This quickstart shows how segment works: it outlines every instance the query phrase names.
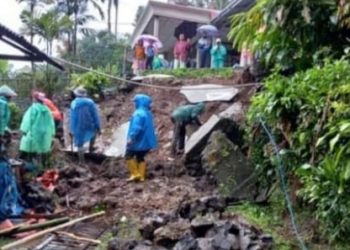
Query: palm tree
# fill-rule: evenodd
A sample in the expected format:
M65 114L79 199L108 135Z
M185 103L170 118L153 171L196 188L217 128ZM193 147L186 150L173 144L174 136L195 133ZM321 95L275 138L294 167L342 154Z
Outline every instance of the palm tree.
M119 4L119 0L108 0L107 18L108 31L111 33L112 32L111 29L112 24L111 19L113 6L114 6L115 12L115 35L117 38L118 24L118 14Z
M71 28L73 24L69 17L59 12L55 9L52 9L42 14L35 14L35 12L33 17L30 12L24 11L21 16L23 22L32 29L33 35L38 35L42 39L46 40L46 46L47 54L52 55L52 46L54 39L58 39L60 36L62 34Z
M72 18L74 23L72 30L68 34L68 50L74 53L72 54L76 56L77 46L77 36L79 32L84 33L88 33L88 29L80 26L84 25L89 21L97 19L94 16L87 14L88 6L91 5L98 11L100 16L103 21L104 17L104 13L103 10L98 2L104 3L104 0L61 0L59 8L68 16Z

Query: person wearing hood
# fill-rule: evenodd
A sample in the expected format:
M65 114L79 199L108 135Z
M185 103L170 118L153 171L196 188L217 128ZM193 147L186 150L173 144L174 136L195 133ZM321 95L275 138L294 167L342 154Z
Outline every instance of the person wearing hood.
M43 104L39 96L39 92L34 91L32 94L33 103L25 113L21 122L20 131L22 132L22 136L20 144L20 151L30 155L35 154L39 156L49 153L51 151L53 138L55 134L55 129L54 120L52 116L51 112L47 106Z
M227 51L225 47L222 43L220 38L216 38L216 43L211 50L212 63L211 68L215 69L219 69L224 67L225 60L226 60Z
M172 145L171 152L174 155L178 154L182 154L184 150L186 133L186 126L190 124L195 124L201 127L201 123L198 117L204 112L205 108L204 103L198 103L194 105L184 105L177 108L173 111L171 115L171 119L174 125L174 129Z
M127 148L125 156L126 160L127 166L130 172L130 177L127 181L144 181L146 177L146 166L145 157L149 151L157 147L157 139L154 126L153 117L151 110L151 106L152 100L150 96L143 94L137 94L133 99L135 106L135 110L130 119L130 123L127 136Z
M9 132L9 128L8 127L11 117L11 113L9 107L9 103L12 97L16 97L18 95L11 88L6 85L4 85L0 87L0 151L4 151L5 138L5 134Z
M55 124L56 128L57 129L59 125L63 120L63 115L58 108L54 103L53 101L46 97L45 93L41 92L39 92L38 96L42 103L46 105L49 108L54 119Z
M84 159L84 151L83 147L85 143L90 142L89 151L92 152L94 148L94 144L96 135L101 133L101 126L98 109L94 101L87 96L87 91L82 87L78 87L73 91L75 98L71 103L70 112L70 134L75 145L78 149L79 160L81 164Z

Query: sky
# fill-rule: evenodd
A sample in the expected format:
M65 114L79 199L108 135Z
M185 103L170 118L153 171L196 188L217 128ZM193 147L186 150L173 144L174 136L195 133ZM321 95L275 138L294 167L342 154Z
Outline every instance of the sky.
M119 0L119 12L118 23L119 21L118 29L118 33L132 33L134 28L132 24L134 20L138 6L147 4L148 0ZM19 32L22 25L19 15L24 8L26 4L20 4L15 0L2 0L2 2L6 2L6 4L2 4L0 11L0 23L17 32ZM88 26L97 30L103 30L107 29L107 21L105 17L105 20L100 20L95 22L91 22ZM1 42L0 43L0 53L5 54L20 54L14 50ZM12 61L10 63L16 67L14 68L19 68L30 64L28 63L20 63ZM35 45L39 47L39 49L44 50L45 47L43 43L40 44L38 41L35 41ZM114 17L112 17L112 32L114 29ZM106 13L107 7L107 3L105 3L103 7ZM166 2L166 0L157 0L159 1ZM97 14L96 13L92 11L93 14Z

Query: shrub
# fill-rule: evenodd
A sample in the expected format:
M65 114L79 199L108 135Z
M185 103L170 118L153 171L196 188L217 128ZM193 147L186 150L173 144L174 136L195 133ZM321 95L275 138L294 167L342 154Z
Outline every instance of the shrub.
M21 121L23 114L22 110L20 109L16 103L11 102L10 104L9 102L9 107L11 114L11 118L9 126L10 129L19 129Z
M276 166L274 152L269 141L259 125L259 116L263 119L270 128L275 136L280 149L279 153L283 158L289 174L293 176L297 175L303 186L299 193L304 200L308 202L315 208L314 212L323 226L323 231L329 235L329 231L333 231L330 239L342 239L350 233L349 215L348 208L350 197L350 183L349 179L350 171L350 124L349 120L350 114L350 65L348 61L341 60L333 62L326 62L323 67L315 67L307 71L298 73L290 79L276 73L266 80L264 89L253 98L251 107L248 112L247 127L247 138L250 145L251 158L257 164L257 168L262 172L262 179L269 183L274 175Z
M101 93L102 89L110 85L111 84L110 79L104 76L91 72L86 72L88 73L78 74L73 74L72 77L72 87L74 88L80 86L84 87L88 92L89 95L98 99Z

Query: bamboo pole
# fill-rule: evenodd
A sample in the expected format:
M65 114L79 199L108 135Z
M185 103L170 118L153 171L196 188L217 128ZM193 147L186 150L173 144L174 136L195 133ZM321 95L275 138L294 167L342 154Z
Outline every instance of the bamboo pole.
M20 233L26 232L34 230L41 229L58 225L68 222L71 219L68 217L64 217L62 218L56 219L43 222L44 223L40 223L32 224L22 225L19 227L15 227L10 230L6 232L0 233L0 236L11 235L15 234Z
M62 229L66 227L71 226L79 222L97 217L104 215L106 213L103 211L97 213L85 216L81 218L78 218L64 224L51 228L44 230L34 234L22 239L12 243L6 245L1 248L2 250L19 249L20 245L26 244L36 239L45 235L46 234L54 232Z
M75 235L75 234L62 231L59 231L56 233L60 234L70 237L79 241L84 241L97 245L101 244L101 241L99 240L92 239L84 237L82 237Z

